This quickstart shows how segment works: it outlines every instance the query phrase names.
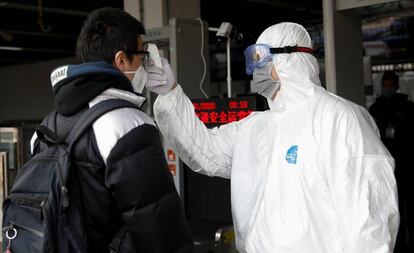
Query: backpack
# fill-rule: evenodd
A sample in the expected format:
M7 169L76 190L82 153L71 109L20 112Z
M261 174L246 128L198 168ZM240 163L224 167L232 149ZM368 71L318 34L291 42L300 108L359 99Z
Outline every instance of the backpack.
M90 128L94 121L107 112L120 108L130 107L137 108L133 103L118 99L112 99L101 102L87 110L78 120L65 140L58 140L54 132L45 126L41 125L36 130L39 140L47 144L47 148L34 156L19 170L9 195L3 203L3 251L17 253L37 253L41 252L56 253L87 252L84 225L82 219L82 209L79 197L73 199L69 196L80 196L77 187L70 188L69 181L71 162L71 152L78 139Z

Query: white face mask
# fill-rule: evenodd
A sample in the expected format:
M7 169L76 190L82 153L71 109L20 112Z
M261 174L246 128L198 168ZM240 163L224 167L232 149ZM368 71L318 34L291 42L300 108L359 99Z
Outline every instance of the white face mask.
M262 67L254 70L253 74L253 78L251 82L252 86L256 92L267 98L271 99L272 97L280 86L280 81L276 80L273 80L270 75L273 65L271 62L266 64Z
M141 66L135 71L124 71L124 73L129 74L130 74L134 73L134 77L132 81L131 82L134 92L142 94L142 92L144 88L147 81L147 74L143 66L143 64L141 64Z

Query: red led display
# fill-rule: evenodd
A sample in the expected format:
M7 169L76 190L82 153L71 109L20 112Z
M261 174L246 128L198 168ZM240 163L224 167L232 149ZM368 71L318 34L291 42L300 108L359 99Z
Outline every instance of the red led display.
M247 97L245 98L221 99L205 99L193 100L193 105L195 109L195 113L200 120L208 126L215 126L241 120L251 114L256 108L256 101L254 97Z

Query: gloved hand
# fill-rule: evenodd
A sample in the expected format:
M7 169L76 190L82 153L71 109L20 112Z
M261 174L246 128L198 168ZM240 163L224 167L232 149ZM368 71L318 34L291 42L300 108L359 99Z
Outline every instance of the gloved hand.
M150 58L144 67L147 73L147 77L146 88L150 91L162 95L170 91L175 83L175 77L170 65L167 60L163 57L161 57L162 68L156 66Z

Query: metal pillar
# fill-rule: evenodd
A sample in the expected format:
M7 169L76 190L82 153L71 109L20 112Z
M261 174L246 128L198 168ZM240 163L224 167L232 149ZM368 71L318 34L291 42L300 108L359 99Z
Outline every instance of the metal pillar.
M333 0L323 0L325 57L326 85L328 91L339 95L361 105L365 105L363 66L363 55L362 32L361 21L353 9L338 11L336 7L337 1Z

